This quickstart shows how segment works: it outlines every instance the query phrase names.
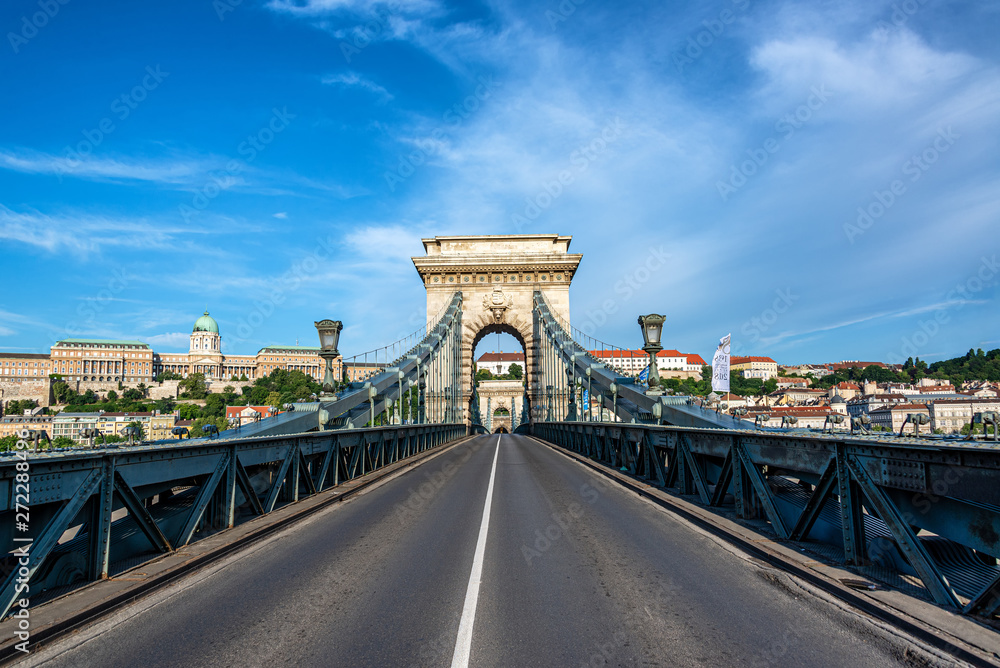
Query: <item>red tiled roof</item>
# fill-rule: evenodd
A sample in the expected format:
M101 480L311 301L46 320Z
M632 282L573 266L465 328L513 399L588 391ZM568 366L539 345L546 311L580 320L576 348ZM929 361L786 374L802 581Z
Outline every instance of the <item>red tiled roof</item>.
M749 362L754 362L777 363L772 358L760 356L741 356L737 357L735 356L730 359L730 364L741 364Z
M700 355L696 354L686 354L687 364L692 365L699 365L704 366L708 364L705 361Z
M525 354L520 352L508 353L502 352L498 353L495 352L485 353L476 361L478 362L524 362L525 358Z
M648 358L648 353L641 350L592 350L588 352L595 357L600 358L612 359L619 358ZM658 353L656 357L686 357L687 355L683 354L676 350L663 350Z
M835 385L836 388L841 389L849 389L860 390L860 388L857 384L849 382L842 382Z
M844 362L828 364L828 367L834 370L859 367L862 368L873 365L882 368L886 368L886 364L879 362L844 361Z

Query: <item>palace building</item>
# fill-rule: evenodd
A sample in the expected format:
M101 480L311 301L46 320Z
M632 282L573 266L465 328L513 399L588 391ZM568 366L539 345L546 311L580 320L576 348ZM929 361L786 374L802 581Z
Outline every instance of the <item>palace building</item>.
M189 340L189 350L185 353L160 353L153 351L149 344L139 341L70 338L59 341L51 347L51 355L23 355L11 356L11 375L22 372L33 377L59 374L69 381L78 381L85 390L89 383L121 383L129 385L151 382L162 373L169 372L185 377L193 373L203 373L207 380L245 379L252 381L279 369L301 371L322 383L325 369L318 347L291 345L266 346L253 355L227 355L222 352L222 338L217 321L206 311L195 321ZM338 380L342 377L341 362L339 358L334 361L334 375ZM28 362L35 366L28 368Z

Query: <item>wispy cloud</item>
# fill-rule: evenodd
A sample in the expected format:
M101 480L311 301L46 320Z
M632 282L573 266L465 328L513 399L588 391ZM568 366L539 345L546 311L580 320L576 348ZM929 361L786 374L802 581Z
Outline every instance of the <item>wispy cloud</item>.
M190 186L205 175L212 167L212 160L191 158L142 160L124 157L117 158L90 156L79 159L20 148L16 149L0 149L0 168L30 174L42 174L102 181L129 182L141 181L169 186Z
M393 95L380 85L369 79L362 76L355 72L345 72L343 73L327 75L322 77L321 82L326 85L336 85L344 87L355 87L367 90L379 96L382 102L387 102L393 99Z

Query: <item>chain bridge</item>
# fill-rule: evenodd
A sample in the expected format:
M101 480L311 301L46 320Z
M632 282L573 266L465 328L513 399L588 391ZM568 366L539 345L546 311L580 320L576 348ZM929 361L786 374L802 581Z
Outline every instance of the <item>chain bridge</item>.
M120 651L145 664L293 663L300 665L629 665L636 663L856 665L859 660L894 662L915 652L978 665L994 665L1000 645L993 627L1000 603L1000 452L991 442L879 436L860 432L757 428L690 397L662 395L639 383L570 324L570 287L583 256L571 253L569 236L449 236L423 240L425 255L412 259L427 296L427 325L416 337L372 355L371 374L266 420L202 438L49 451L20 450L0 456L0 538L5 546L1 600L9 661L29 616L33 639L55 664L126 664ZM482 338L496 331L512 335L525 350L524 383L480 394L473 377L473 352ZM335 326L323 352L338 355Z

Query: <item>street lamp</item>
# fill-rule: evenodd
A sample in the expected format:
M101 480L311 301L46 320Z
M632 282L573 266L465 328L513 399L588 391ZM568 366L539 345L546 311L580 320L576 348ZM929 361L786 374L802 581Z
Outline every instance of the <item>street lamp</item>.
M592 411L591 407L592 403L592 366L588 366L585 371L585 374L587 378L588 385L586 406L587 416L587 421L592 421Z
M613 422L617 421L617 414L616 410L617 400L618 386L616 382L612 382L609 387L610 392L612 393L613 401L613 408L612 412L611 421Z
M648 387L647 394L660 395L658 371L655 356L663 349L660 343L665 316L654 314L644 316L639 316L638 321L642 331L644 343L643 349L650 357L650 367L648 378Z
M576 421L575 385L573 377L573 369L571 365L566 367L568 395L567 418L568 421Z
M325 360L325 372L321 395L329 396L333 393L335 381L332 364L334 359L339 355L338 346L340 333L343 328L342 322L325 319L314 323L319 335L321 346L320 357Z

